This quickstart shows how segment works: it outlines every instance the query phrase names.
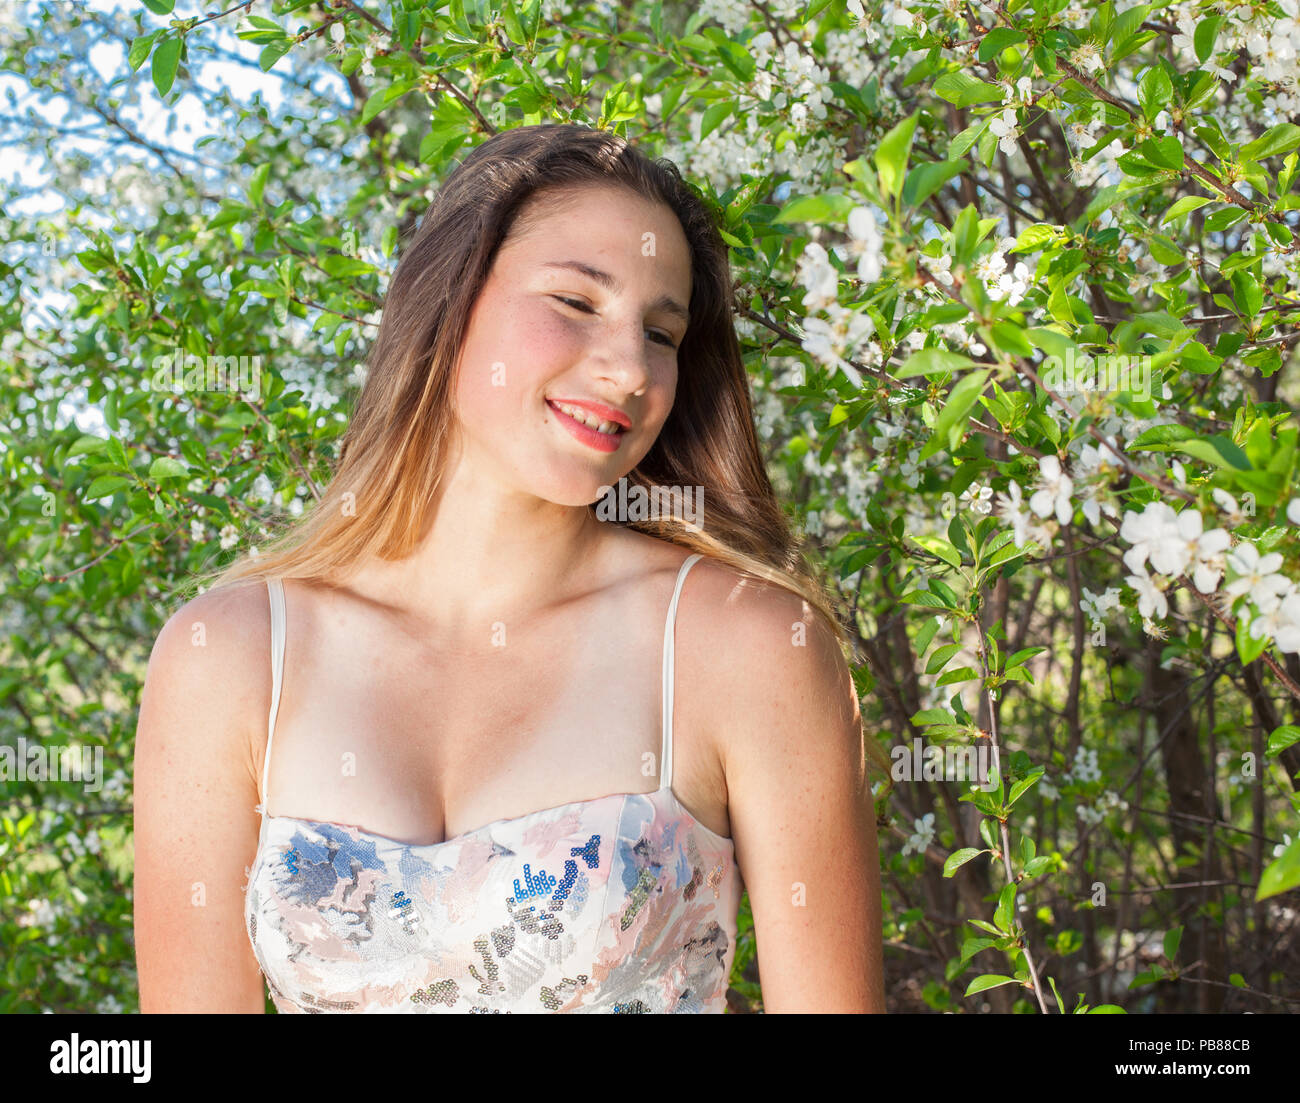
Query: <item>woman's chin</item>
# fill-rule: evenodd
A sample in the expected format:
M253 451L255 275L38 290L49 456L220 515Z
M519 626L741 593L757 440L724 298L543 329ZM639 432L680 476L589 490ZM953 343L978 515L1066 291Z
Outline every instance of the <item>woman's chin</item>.
M581 479L557 479L543 483L534 483L530 490L539 498L557 505L569 507L586 507L598 502L605 494L610 486L617 485L618 475L611 475L608 480L594 481L589 477Z

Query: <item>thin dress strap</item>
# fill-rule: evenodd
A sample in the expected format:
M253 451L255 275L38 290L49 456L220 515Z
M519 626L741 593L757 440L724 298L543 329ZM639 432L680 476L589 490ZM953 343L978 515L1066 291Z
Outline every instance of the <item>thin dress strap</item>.
M274 731L282 687L286 626L286 608L282 581L277 578L267 578L271 612L271 660L273 681L271 702L268 723L268 734L261 780L259 809L265 822L268 784Z
M674 632L677 607L686 576L693 564L704 557L696 552L686 559L679 570L674 591L666 619L663 650L662 718L661 767L661 789L670 789L672 778L672 728L675 672L674 667Z

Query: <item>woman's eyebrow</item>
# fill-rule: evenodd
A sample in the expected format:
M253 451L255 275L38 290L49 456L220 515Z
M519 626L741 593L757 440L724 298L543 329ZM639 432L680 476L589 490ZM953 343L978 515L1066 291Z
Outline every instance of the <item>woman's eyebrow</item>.
M587 276L612 293L618 293L622 287L613 275L580 261L569 260L557 262L545 262L541 267L548 268L571 269ZM689 310L669 295L665 294L651 304L651 309L675 315L689 324L690 318Z

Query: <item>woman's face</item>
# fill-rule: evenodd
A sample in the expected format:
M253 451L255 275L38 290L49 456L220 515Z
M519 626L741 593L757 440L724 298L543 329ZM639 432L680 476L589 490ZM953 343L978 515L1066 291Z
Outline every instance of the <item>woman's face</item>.
M537 216L503 242L473 311L459 361L457 391L462 458L476 472L545 500L571 506L590 504L636 466L652 446L671 409L677 381L677 349L685 333L692 286L689 247L673 211L617 187L593 186L538 197Z

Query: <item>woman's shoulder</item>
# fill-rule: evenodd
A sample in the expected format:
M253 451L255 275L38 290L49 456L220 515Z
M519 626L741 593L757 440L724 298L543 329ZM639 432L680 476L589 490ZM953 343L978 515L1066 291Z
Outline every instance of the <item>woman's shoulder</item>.
M676 649L686 663L696 656L723 681L751 681L775 676L796 687L820 688L841 683L846 668L835 634L820 614L798 593L775 581L755 577L719 558L704 553L688 572L679 600L675 626ZM648 572L657 576L677 576L693 550L634 532L641 545L634 548Z
M269 592L264 579L250 579L219 586L192 597L170 615L153 643L146 678L154 692L188 704L194 710L212 709L227 714L232 708L251 716L269 708L271 623Z
M240 639L246 641L260 630L269 644L270 630L270 599L268 586L264 579L242 579L206 590L192 597L170 614L158 636L158 642L173 648L181 637L189 640L189 646L209 646L208 638L214 631L217 637L210 641L219 647L226 641L233 643Z
M757 762L780 771L810 738L831 755L860 746L857 697L849 667L833 629L804 597L777 582L755 578L723 561L707 557L694 565L683 589L675 630L678 682L696 725L710 732L723 762L749 763L749 777L755 776ZM729 786L741 775L728 773Z

